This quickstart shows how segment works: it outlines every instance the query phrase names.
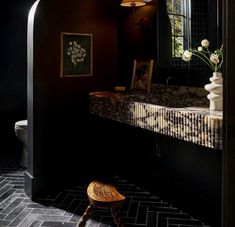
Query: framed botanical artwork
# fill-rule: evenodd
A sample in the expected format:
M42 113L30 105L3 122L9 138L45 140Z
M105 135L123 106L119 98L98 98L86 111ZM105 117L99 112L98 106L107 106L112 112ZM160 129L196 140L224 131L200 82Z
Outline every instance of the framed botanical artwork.
M130 90L143 90L149 93L151 88L151 84L153 69L154 61L153 59L149 60L137 60L135 59L134 61L132 78Z
M88 76L92 76L93 46L92 34L67 33L63 32L62 34L61 32L61 50L60 73L60 77L69 77Z

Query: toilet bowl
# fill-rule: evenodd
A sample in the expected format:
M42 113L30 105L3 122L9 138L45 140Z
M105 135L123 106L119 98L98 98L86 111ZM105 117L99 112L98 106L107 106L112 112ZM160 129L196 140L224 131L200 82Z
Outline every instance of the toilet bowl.
M23 146L23 151L21 156L20 165L26 167L27 167L27 148L26 150L27 144L27 124L28 124L27 120L23 120L15 122L15 133L19 140L20 141L22 142Z

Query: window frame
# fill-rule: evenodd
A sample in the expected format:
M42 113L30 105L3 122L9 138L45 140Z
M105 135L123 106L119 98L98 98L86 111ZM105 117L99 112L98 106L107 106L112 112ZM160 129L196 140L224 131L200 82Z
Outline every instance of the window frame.
M189 48L191 44L191 0L179 0L181 1L182 13L175 13L174 10L175 0L171 0L167 0L167 13L170 19L172 30L172 57L173 63L174 65L174 61L181 60L181 57L179 56L177 56L176 49L176 39L178 38L182 38L183 42L183 50L188 49L190 49ZM173 23L176 21L176 17L180 17L182 21L182 24L181 35L176 34L175 31ZM172 9L173 10L169 11L168 3L169 1L171 2ZM180 55L180 51L179 54Z

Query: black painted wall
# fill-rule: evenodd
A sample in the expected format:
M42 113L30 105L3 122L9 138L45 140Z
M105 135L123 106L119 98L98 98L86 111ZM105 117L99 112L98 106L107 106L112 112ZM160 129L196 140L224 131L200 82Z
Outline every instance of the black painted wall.
M223 0L223 39L225 50L224 78L224 83L225 87L224 92L224 109L223 113L224 119L224 141L223 164L223 227L235 226L235 187L235 135L235 101L234 103L235 91L234 87L235 81L235 66L233 56L235 49L235 31L234 27L235 13L235 2L230 0Z
M134 59L152 59L156 60L157 46L157 2L158 1L154 0L146 6L142 7L137 7L133 10L132 8L128 7L119 7L118 28L118 44L117 48L118 60L118 79L117 83L125 86L130 87ZM153 80L155 80L156 73L154 70Z
M29 128L28 132L29 142L28 150L29 156L29 166L27 171L26 186L28 195L33 197L38 192L42 186L47 190L51 187L62 187L67 184L77 182L93 172L93 167L89 164L94 161L92 154L96 152L92 146L93 134L89 117L89 105L88 98L89 92L96 90L102 90L110 88L117 75L116 45L117 35L116 26L118 5L116 1L102 0L97 1L91 0L84 0L80 1L72 0L67 1L61 0L41 0L37 7L34 19L34 31L30 32L29 40L33 43L33 59L29 59L29 65L33 66L33 72L28 74L28 112ZM93 75L80 77L60 78L60 32L93 34Z
M27 20L28 12L32 3L35 1L31 0L24 0L16 1L18 0L9 1L5 0L1 2L1 12L0 29L1 27L0 46L1 51L0 60L0 126L1 124L0 133L0 139L1 145L0 152L12 152L17 149L21 153L22 148L20 143L14 133L14 125L16 121L26 119L27 117L27 81L26 38Z
M103 146L103 144L97 144L97 147L103 151L111 160L111 163L100 162L101 166L106 165L103 172L103 176L109 176L109 174L117 173L130 181L155 194L179 208L197 218L214 227L221 227L222 209L222 151L208 148L159 134L143 129L109 120L96 117L97 124L95 130L97 133L102 126L102 134L97 134L96 142L103 138L110 142L111 146ZM110 150L112 150L112 156L110 157Z

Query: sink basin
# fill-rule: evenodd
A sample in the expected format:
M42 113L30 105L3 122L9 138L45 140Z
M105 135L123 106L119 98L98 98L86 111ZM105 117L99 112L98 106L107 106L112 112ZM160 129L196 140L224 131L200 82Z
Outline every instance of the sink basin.
M167 93L157 94L142 94L139 93L135 94L128 94L121 97L121 99L132 102L138 102L147 104L151 104L160 106L164 106L168 107L177 108L187 107L194 106L206 107L210 104L209 103L208 99L205 97L197 97L179 96L175 96L171 94Z

